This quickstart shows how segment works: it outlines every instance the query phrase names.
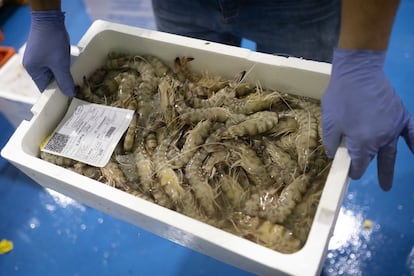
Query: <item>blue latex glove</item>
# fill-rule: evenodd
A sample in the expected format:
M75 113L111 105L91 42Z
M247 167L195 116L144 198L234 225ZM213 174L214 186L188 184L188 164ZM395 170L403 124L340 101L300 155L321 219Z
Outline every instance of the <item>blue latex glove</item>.
M32 12L31 19L31 27L23 59L23 65L33 80L40 91L43 92L54 76L59 87L63 93L70 97L74 96L74 82L70 70L70 46L69 37L64 24L65 17L63 12L55 10L51 11L40 11Z
M322 98L323 143L327 151L329 157L333 157L340 143L342 137L345 137L345 143L351 158L351 166L349 176L353 179L359 179L364 173L372 159L377 156L378 179L381 188L387 192L392 186L398 139L401 134L409 147L414 153L414 120L406 109L400 98L395 92L384 72L383 68L386 52L382 51L334 49L332 72L330 82Z

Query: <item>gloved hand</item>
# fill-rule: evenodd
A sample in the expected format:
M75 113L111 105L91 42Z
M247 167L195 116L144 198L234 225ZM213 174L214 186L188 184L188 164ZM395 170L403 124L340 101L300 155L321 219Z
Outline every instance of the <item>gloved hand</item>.
M334 49L332 72L330 82L322 98L322 112L323 142L329 157L333 157L340 143L342 136L344 136L346 145L351 158L351 165L349 176L353 179L359 179L364 173L372 159L377 155L377 162L378 176L380 187L387 192L392 186L398 139L401 134L409 147L414 153L414 120L406 109L400 98L395 92L384 72L383 68L386 52L382 51Z
M63 12L55 10L51 11L40 11L32 12L31 19L31 27L23 58L23 65L33 80L40 91L43 92L54 76L59 87L63 93L70 97L74 96L74 82L70 70L70 46L69 37L64 24L65 17Z

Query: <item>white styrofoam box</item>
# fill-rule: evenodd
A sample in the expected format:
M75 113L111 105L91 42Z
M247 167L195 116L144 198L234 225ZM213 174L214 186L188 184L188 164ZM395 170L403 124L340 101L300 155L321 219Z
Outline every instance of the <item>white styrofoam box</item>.
M2 156L8 160L41 185L61 193L92 207L124 220L163 237L222 261L260 275L277 274L308 275L318 275L323 265L328 245L348 182L348 174L350 159L345 148L341 146L337 152L327 179L307 242L301 250L292 254L285 254L275 251L165 208L47 162L38 158L40 142L54 129L63 116L68 104L68 99L57 88L55 84L51 84L32 108L34 115L30 121L23 121L1 152ZM82 78L103 64L109 51L113 50L155 55L166 61L172 61L177 56L190 56L195 58L191 64L192 68L199 71L205 71L231 78L237 73L243 70L249 70L249 78L253 81L259 80L262 86L286 92L320 98L329 80L330 64L321 63L292 58L279 57L230 46L102 21L95 21L77 45L83 50L71 68L76 83L81 83Z
M22 62L25 48L24 44L15 55L13 55L0 69L0 111L15 128L24 120L30 120L33 115L31 108L38 99L41 93L23 66ZM72 62L74 61L79 53L79 49L75 46L71 46L71 52Z
M41 93L39 91L30 77L22 65L23 54L24 50L22 48L7 61L0 69L0 111L15 128L24 120L29 120L32 116L31 108Z

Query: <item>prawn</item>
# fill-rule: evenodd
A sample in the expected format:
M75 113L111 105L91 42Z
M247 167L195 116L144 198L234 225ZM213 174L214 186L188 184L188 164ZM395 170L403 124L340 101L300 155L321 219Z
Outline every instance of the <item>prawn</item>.
M265 218L274 223L283 223L290 214L291 214L297 203L301 201L304 193L306 192L310 182L309 176L305 175L300 175L302 176L297 177L294 181L289 184L282 190L273 207L261 213L260 215Z
M105 183L110 186L121 189L122 190L127 191L131 188L127 185L127 180L121 169L119 168L118 163L112 160L110 160L104 167L100 168L102 175L104 183Z
M175 203L180 202L184 194L184 190L181 185L181 181L176 173L170 165L167 159L166 154L168 146L171 142L171 139L164 139L164 141L155 150L153 158L154 158L155 172L160 184L171 199ZM165 138L165 132L163 136Z
M291 230L282 225L273 223L255 216L249 216L241 212L235 212L230 219L233 223L234 229L229 230L239 236L271 249L284 253L292 253L298 251L303 245L301 241L295 236Z
M217 207L219 206L216 202L216 198L217 196L215 190L209 185L208 180L201 170L202 164L207 157L208 156L208 152L201 148L194 154L194 155L188 163L185 168L185 175L194 194L200 205L209 217L213 215L217 212Z
M278 114L274 112L267 111L258 112L253 114L249 116L243 121L235 125L230 126L221 136L225 139L229 139L238 137L243 136L252 136L261 134L265 133L276 126L278 122Z
M226 174L222 174L218 176L218 185L225 196L230 203L230 204L234 209L238 209L246 199L249 195L248 191L245 191L236 178L235 178L230 175Z
M265 151L270 157L271 162L268 167L269 171L273 178L278 178L282 183L286 184L292 182L297 175L298 171L298 165L295 159L294 161L289 154L283 150L273 142L266 138L262 138L265 146Z
M256 112L266 110L270 110L274 106L282 103L279 91L263 95L263 93L256 92L247 96L243 98L239 99L228 106L229 110L235 113L244 114L252 114Z
M234 162L233 167L239 166L243 168L246 172L250 180L257 186L262 186L267 187L275 183L272 180L267 171L261 159L257 155L257 154L253 149L242 142L236 143L231 144L234 148L233 154L237 154L238 160Z
M298 158L298 164L304 173L305 171L312 153L319 144L318 133L318 124L316 118L308 111L301 109L295 111L297 120L299 124L299 129L295 141L295 145Z
M174 168L180 168L187 164L200 145L202 145L207 137L208 137L213 129L213 123L208 120L198 122L196 126L186 133L186 137L185 142L179 154L179 158L176 158L173 163L174 163Z

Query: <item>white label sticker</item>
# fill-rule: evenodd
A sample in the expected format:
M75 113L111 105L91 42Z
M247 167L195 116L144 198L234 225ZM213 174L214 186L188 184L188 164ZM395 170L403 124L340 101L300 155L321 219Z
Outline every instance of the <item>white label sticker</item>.
M42 151L76 160L97 167L104 167L108 162L116 146L127 129L133 117L134 111L125 109L90 103L76 98L73 98L66 114L53 133L47 139L41 147Z

